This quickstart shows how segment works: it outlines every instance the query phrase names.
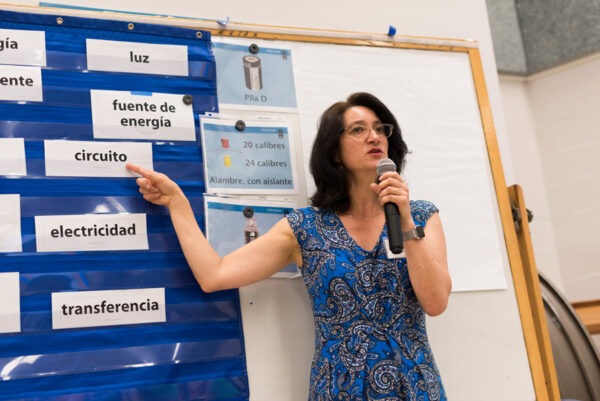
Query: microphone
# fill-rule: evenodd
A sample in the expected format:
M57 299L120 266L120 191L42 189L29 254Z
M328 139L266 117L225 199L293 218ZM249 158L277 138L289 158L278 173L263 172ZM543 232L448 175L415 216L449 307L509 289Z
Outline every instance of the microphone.
M384 210L388 234L388 238L390 249L393 253L397 254L403 252L403 239L401 229L400 213L396 204L389 202L384 205ZM384 158L377 162L376 169L378 176L380 176L387 172L396 172L396 166L394 161L388 158Z

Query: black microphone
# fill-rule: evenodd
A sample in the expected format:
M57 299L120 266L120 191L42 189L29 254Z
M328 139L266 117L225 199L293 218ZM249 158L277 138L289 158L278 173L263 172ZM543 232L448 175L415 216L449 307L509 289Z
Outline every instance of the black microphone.
M401 229L400 213L396 204L389 202L384 205L384 210L387 227L389 244L390 250L397 255L403 251L403 239ZM387 172L396 172L396 166L393 160L386 158L377 161L376 169L378 176L380 176Z

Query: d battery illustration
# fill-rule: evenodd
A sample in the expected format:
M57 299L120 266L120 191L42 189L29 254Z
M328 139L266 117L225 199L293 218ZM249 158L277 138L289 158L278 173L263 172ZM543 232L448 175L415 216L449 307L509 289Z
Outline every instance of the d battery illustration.
M253 55L248 55L243 57L243 64L245 77L246 87L251 90L255 91L263 89L262 79L262 75L261 62L260 58Z

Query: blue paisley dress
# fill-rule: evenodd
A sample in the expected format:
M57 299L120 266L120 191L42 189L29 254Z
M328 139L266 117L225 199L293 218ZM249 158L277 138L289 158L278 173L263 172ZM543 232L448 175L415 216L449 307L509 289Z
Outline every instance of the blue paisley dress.
M445 392L428 342L425 325L425 313L416 298L409 279L405 258L388 259L383 241L387 232L385 226L373 251L365 251L352 239L336 214L330 211L309 207L292 211L287 218L300 246L303 262L302 273L312 304L316 334L315 349L310 378L309 401L359 401L374 400L397 401L421 401L446 400ZM425 201L410 201L414 223L424 226L429 217L438 210L432 203Z

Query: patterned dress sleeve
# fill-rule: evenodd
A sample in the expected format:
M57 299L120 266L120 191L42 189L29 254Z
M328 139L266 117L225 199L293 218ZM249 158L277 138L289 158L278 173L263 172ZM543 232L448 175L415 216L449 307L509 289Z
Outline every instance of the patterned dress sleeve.
M302 271L304 274L306 269L312 262L311 251L324 248L322 242L316 234L315 236L315 218L317 214L316 210L311 207L299 209L294 210L286 216L291 229L299 245L302 257Z
M429 218L435 213L439 212L438 208L431 202L424 200L419 200L415 201L411 201L411 211L413 219L416 225L425 226Z
M305 217L306 209L295 209L290 213L286 217L291 228L301 248L302 249L307 237L306 232L303 228Z

